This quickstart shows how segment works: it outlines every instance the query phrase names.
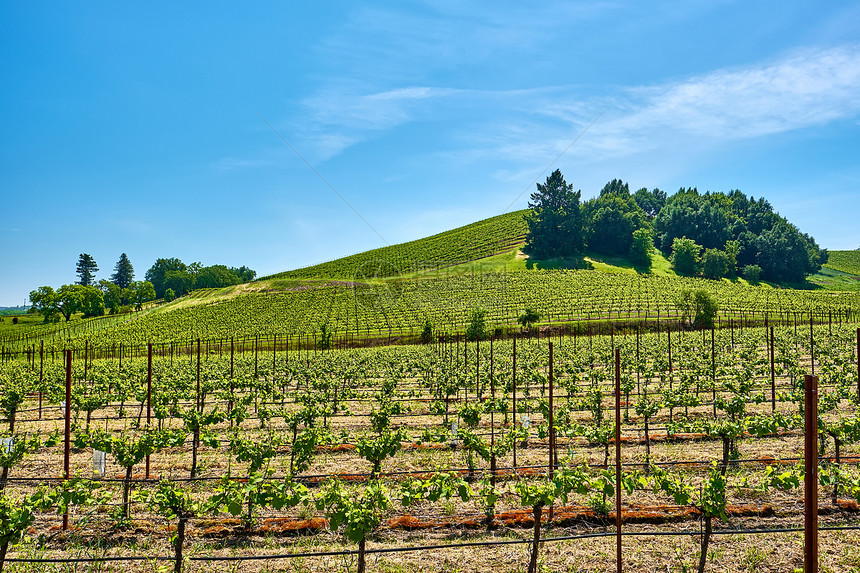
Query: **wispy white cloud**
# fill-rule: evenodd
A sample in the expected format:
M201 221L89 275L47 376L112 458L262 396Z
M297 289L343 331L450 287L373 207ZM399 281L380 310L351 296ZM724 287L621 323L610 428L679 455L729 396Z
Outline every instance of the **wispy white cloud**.
M852 118L860 112L860 45L849 45L829 49L809 49L796 52L777 61L727 70L720 70L674 83L628 89L612 102L607 102L607 107L616 106L607 113L608 119L596 126L592 133L591 148L610 153L630 153L664 144L671 139L683 144L693 139L712 144L776 134L826 124L835 120Z
M272 165L275 162L270 158L251 158L225 157L217 160L212 164L215 169L225 171L248 169L253 169Z
M305 99L302 103L305 113L301 131L305 140L313 147L317 158L324 160L334 156L351 146L367 139L377 133L392 129L415 120L436 107L435 102L457 92L450 89L416 86L369 93L357 93L353 91L330 89Z
M499 157L509 161L509 166L496 173L501 178L518 177L522 165L541 166L567 147L597 116L601 117L565 155L595 161L651 152L702 149L744 140L826 125L836 121L856 122L860 107L860 45L852 44L826 49L813 48L797 51L776 60L708 73L657 85L625 87L607 95L584 97L578 85L507 94L507 100L497 97L508 108L494 111L501 121L486 117L475 118L468 133L462 134L463 144L471 149L473 158Z

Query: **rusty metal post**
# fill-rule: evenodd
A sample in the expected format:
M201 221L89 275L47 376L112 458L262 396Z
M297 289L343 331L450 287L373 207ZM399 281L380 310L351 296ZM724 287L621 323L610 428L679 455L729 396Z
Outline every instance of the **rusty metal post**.
M805 420L804 424L805 440L804 462L805 464L804 495L804 573L816 573L818 569L818 437L818 377L810 375L805 375Z
M64 477L67 481L70 477L70 422L71 400L72 359L72 350L66 350L66 372L65 413L64 430L65 434L64 439ZM63 514L63 530L68 530L68 510Z
M621 494L621 381L620 358L620 348L615 348L615 425L616 483L616 535L617 557L617 572L621 573L622 569L622 531Z

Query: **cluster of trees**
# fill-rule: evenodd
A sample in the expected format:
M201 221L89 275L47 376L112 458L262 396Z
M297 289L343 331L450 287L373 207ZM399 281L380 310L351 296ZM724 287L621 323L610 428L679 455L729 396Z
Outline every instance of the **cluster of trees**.
M531 211L526 216L529 232L524 250L530 256L537 259L580 255L586 250L609 255L628 256L638 265L650 266L650 255L654 248L654 235L651 222L666 200L666 194L658 189L650 191L644 188L632 195L627 184L620 180L613 180L605 185L598 196L581 204L581 191L574 191L572 185L566 182L559 169L549 176L544 184L538 184L529 204Z
M555 170L530 198L530 211L526 216L529 232L524 251L533 258L540 259L581 255L586 250L603 254L628 257L636 265L648 268L655 245L672 258L674 268L681 274L700 275L710 278L733 277L739 272L779 282L801 282L806 275L817 271L827 259L827 252L819 247L811 236L803 233L776 212L764 198L756 200L736 190L727 193L700 193L694 188L681 189L671 197L659 189L631 191L627 183L615 178L605 185L597 197L581 203L581 192L566 182L560 170Z
M157 298L164 298L169 301L176 297L181 296L195 289L206 288L220 288L252 281L256 276L256 272L244 266L237 268L215 265L204 267L198 261L187 265L177 258L159 258L146 273L145 278L154 285Z
M827 260L827 251L820 248L812 237L804 233L773 210L769 202L763 198L755 199L735 189L727 193L700 193L694 188L681 189L667 201L653 221L661 248L665 252L671 248L674 254L677 239L684 238L693 242L686 247L695 253L695 267L685 268L687 274L700 273L707 277L733 276L740 270L750 279L758 272L762 278L778 282L802 282L806 275L818 271Z
M246 267L230 268L223 265L204 267L198 262L187 266L178 259L158 259L147 272L143 281L134 281L134 268L126 254L122 253L109 280L95 280L99 267L91 254L81 253L76 266L77 280L75 284L64 285L55 290L52 286L43 286L31 292L29 297L31 305L28 312L41 314L47 322L56 322L63 318L68 322L74 314L83 313L84 318L104 315L107 310L112 314L128 311L133 307L140 311L144 303L161 298L169 301L196 288L214 288L233 285L254 280L256 272Z

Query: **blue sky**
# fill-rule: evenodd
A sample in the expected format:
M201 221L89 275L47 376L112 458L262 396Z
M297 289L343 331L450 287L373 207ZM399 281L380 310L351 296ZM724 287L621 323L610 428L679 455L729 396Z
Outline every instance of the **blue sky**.
M426 235L525 206L536 183L557 167L588 198L614 177L636 188L731 190L768 198L777 210L829 249L860 247L860 6L855 2L561 2L532 7L520 2L274 2L240 6L234 3L1 2L0 7L0 130L0 213L0 305L21 304L34 287L72 283L78 253L92 253L106 279L122 252L128 253L139 279L158 257L250 267L264 275Z

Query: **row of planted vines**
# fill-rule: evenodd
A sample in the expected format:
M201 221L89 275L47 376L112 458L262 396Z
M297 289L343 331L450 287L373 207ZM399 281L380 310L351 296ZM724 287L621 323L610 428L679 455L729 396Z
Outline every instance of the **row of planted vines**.
M0 366L0 413L4 419L0 449L0 569L15 570L64 570L72 564L44 561L77 559L92 570L212 569L215 558L219 570L527 571L548 570L602 571L614 569L615 494L620 488L626 567L640 570L789 571L802 564L803 474L804 374L818 375L820 553L823 566L838 572L860 567L860 507L860 435L857 325L835 325L639 333L627 330L604 336L579 336L288 353L225 353L202 345L185 354L159 353L141 357L10 361ZM621 480L615 476L615 415L620 419ZM616 408L616 375L621 387Z
M418 334L428 321L439 331L463 333L474 309L484 309L486 322L504 330L515 328L524 308L533 308L547 325L578 325L603 322L641 322L656 324L683 319L677 300L686 291L703 290L719 302L717 325L752 321L785 324L857 321L856 309L860 308L860 293L785 289L683 277L642 276L581 270L558 270L507 272L486 272L477 262L472 272L441 273L420 279L376 281L323 280L291 283L284 287L260 286L263 291L249 292L243 290L227 295L197 293L174 304L151 308L134 314L28 327L23 333L0 337L0 347L17 352L42 340L51 347L80 346L86 339L96 346L109 346L119 340L139 345L154 341L175 343L199 338L208 340L277 335L281 338L320 335L321 325L339 338L376 339Z

